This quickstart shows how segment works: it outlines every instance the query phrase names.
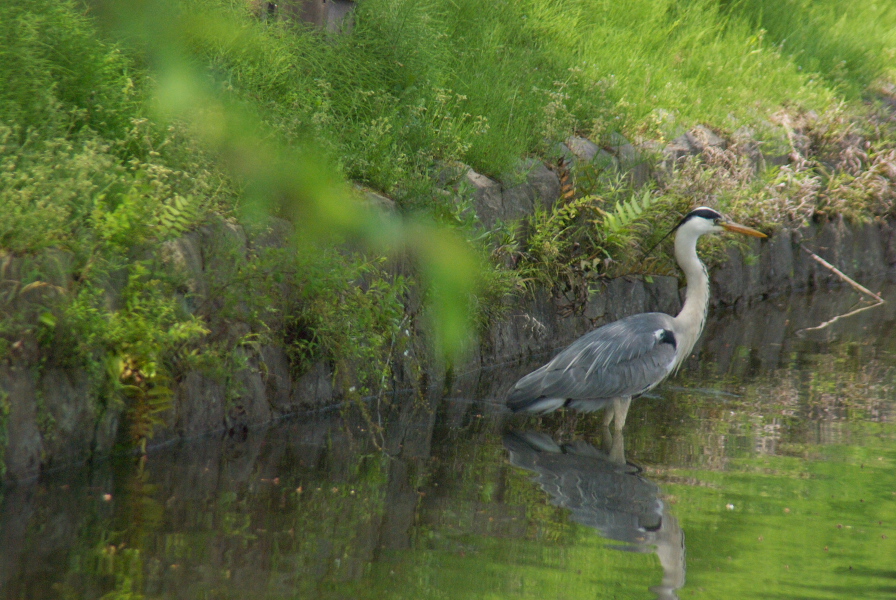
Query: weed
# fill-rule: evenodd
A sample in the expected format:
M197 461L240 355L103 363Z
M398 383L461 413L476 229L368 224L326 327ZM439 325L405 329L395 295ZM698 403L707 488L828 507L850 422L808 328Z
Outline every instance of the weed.
M361 396L380 390L383 374L392 359L406 349L406 338L401 332L408 326L404 319L403 301L408 289L404 278L387 274L384 259L371 260L357 254L344 254L323 248L313 253L304 253L296 257L296 294L286 312L287 349L296 370L302 372L319 360L326 360L335 364L338 377L347 383L344 388L354 387Z

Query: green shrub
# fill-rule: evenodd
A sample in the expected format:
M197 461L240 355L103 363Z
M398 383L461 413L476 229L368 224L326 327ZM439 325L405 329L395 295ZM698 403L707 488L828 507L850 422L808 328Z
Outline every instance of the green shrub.
M70 136L86 128L113 138L124 135L141 101L143 86L139 73L118 48L100 41L94 24L77 3L67 0L11 0L0 5L0 90L0 122L15 128L20 136Z
M384 259L369 259L359 254L342 252L324 247L313 252L300 252L295 259L295 292L286 305L285 326L287 349L297 373L302 373L316 361L325 360L336 366L337 376L348 385L354 386L359 394L376 393L391 382L391 362L409 347L412 324L405 315L404 304L409 286L403 277L389 275Z

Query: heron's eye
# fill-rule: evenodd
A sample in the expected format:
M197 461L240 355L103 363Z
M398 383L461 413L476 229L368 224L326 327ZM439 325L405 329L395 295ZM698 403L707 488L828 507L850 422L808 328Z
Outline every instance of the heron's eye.
M720 225L722 221L722 219L720 218L715 218L714 220L714 224L716 225Z

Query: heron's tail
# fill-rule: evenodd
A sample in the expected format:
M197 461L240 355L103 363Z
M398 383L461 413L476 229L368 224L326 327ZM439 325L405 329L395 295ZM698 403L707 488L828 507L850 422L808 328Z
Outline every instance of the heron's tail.
M507 401L507 406L514 412L524 412L536 414L545 414L561 408L566 402L566 398L553 398L542 396L534 396L525 390L521 390L514 388L509 395Z

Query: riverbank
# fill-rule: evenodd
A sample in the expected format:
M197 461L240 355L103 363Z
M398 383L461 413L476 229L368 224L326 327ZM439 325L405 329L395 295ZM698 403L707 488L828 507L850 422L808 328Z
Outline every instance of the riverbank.
M702 249L715 274L715 302L737 304L791 290L826 286L830 278L797 249L799 241L855 277L886 275L891 270L896 129L886 56L890 14L848 16L848 28L813 5L788 35L749 4L690 3L681 18L656 3L597 10L591 1L514 3L367 1L359 4L352 32L338 35L259 16L244 6L210 0L148 15L65 2L13 2L0 7L4 82L0 103L0 468L8 478L28 478L45 469L217 430L236 435L286 414L406 388L428 389L459 370L522 358L569 341L595 325L641 310L675 311L680 301L675 271L663 247L644 255L692 204L710 204L775 235L767 245L729 247L712 241ZM862 47L816 45L833 27L863 35ZM465 341L474 351L450 370L439 365ZM799 51L784 46L784 38L800 41ZM654 43L627 44L625 34Z
M335 380L334 365L319 361L310 371L296 377L282 345L266 344L244 349L245 363L232 374L233 388L198 369L187 371L171 385L173 399L154 426L151 445L213 432L236 435L284 416L322 408L357 398L351 379ZM856 226L841 220L789 230L779 230L769 240L727 249L725 258L711 274L713 308L744 306L790 292L819 291L842 285L842 281L800 249L808 247L857 280L896 277L896 223L873 223ZM31 478L42 470L107 455L121 442L122 429L126 427L126 407L108 407L102 412L103 399L90 390L84 370L61 367L41 368L26 361L10 361L0 371L8 396L6 463L10 478ZM506 316L489 324L481 333L475 351L465 364L455 366L452 372L474 371L498 363L520 362L566 344L592 328L637 312L660 311L674 314L681 308L680 280L670 276L637 277L629 276L602 281L583 305L573 306L568 299L545 288L506 300L502 311ZM392 356L391 377L379 394L389 396L388 388L417 388L444 385L450 374L432 362L419 342ZM209 279L218 276L214 260L203 261L198 258L215 256L203 240L221 240L206 229L173 243L169 260L182 268L192 260L193 273L187 288L198 291L209 285ZM248 328L247 324L231 319L220 326L232 329ZM231 234L241 239L238 228ZM194 290L195 300L203 297Z

